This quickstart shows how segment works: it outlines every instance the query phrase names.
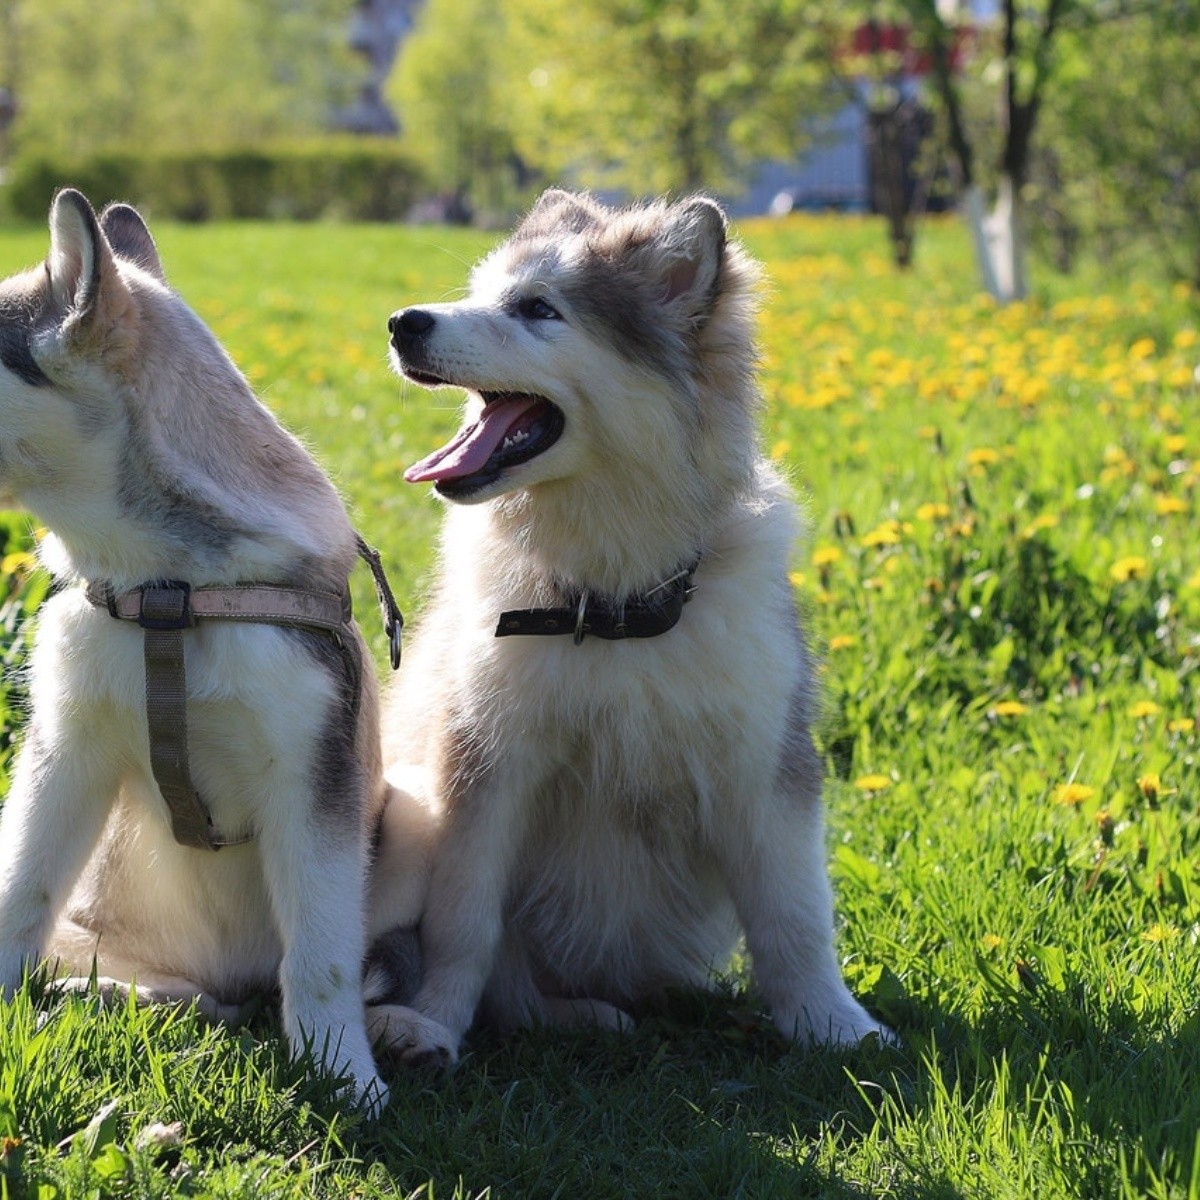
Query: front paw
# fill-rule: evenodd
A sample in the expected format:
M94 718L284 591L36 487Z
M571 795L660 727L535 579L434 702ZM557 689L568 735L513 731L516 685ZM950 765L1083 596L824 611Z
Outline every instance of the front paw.
M379 1075L375 1073L373 1062L370 1069L352 1070L352 1083L354 1099L369 1121L378 1120L387 1104L389 1097L389 1090Z
M367 1014L368 1035L382 1053L398 1060L408 1066L430 1068L439 1072L447 1071L457 1063L459 1037L448 1028L412 1009L401 1005L377 1005L369 1008Z
M834 1047L853 1047L874 1036L881 1044L894 1045L899 1043L898 1037L891 1029L877 1021L848 995L842 1002L819 1014L803 1010L793 1016L785 1013L776 1015L776 1025L785 1036L812 1046Z

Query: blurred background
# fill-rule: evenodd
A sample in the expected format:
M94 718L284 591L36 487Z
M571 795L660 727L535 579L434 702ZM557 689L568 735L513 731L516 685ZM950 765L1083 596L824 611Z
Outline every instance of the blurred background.
M982 285L1001 300L1024 294L1030 248L1066 272L1084 252L1114 261L1134 253L1173 279L1200 284L1200 0L736 0L204 0L0 0L0 220L41 220L54 187L72 181L99 203L118 197L139 203L155 216L195 221L252 218L446 221L500 228L548 182L591 187L610 197L702 189L722 197L736 215L827 209L879 216L898 267L916 254L916 222L923 214L956 209L972 229Z

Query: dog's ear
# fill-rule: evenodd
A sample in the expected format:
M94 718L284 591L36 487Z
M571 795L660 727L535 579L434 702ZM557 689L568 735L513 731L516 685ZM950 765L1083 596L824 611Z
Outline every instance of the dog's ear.
M666 217L655 229L649 239L635 249L634 258L638 266L652 278L660 289L658 300L690 319L702 322L710 313L717 299L727 239L727 222L724 212L717 203L705 197L694 197L678 203L667 210Z
M580 233L597 224L603 211L590 195L583 193L572 193L562 189L552 188L543 192L517 229L514 236L520 238L536 237L551 234Z
M53 198L49 216L51 242L47 265L52 291L58 306L63 312L82 317L94 308L99 295L106 257L111 255L91 205L81 193L73 189L62 189Z
M107 206L99 216L100 227L115 254L133 263L162 282L166 282L165 275L155 242L145 222L137 210L127 204L115 203Z

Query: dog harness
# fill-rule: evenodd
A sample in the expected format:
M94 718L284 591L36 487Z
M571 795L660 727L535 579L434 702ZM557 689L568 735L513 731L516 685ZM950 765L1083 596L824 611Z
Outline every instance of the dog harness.
M357 721L362 669L357 642L351 630L352 607L348 588L341 593L259 584L193 588L181 581L151 582L117 595L108 581L92 581L85 587L87 600L119 620L136 622L144 631L145 688L152 773L170 813L173 836L181 845L214 850L251 841L254 835L224 836L213 826L211 815L191 779L188 760L184 632L203 621L230 621L285 626L329 637L343 656L354 698L349 720ZM389 585L379 554L356 534L357 550L372 572L389 642L392 669L399 667L403 617Z
M684 607L696 589L692 578L700 563L698 559L643 594L631 596L621 601L601 596L594 596L586 589L578 590L578 596L568 606L505 611L501 613L495 636L573 634L574 644L579 645L588 634L607 640L655 637L667 632L678 623Z

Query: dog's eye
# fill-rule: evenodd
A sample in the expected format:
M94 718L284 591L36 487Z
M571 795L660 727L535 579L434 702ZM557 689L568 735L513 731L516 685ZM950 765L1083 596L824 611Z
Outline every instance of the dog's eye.
M562 320L561 314L551 305L541 297L524 297L518 303L518 313L524 318L534 320Z

